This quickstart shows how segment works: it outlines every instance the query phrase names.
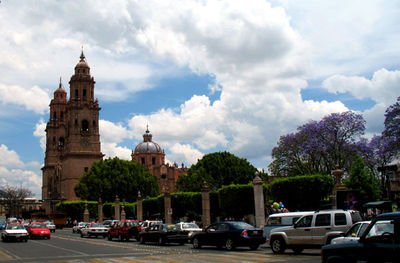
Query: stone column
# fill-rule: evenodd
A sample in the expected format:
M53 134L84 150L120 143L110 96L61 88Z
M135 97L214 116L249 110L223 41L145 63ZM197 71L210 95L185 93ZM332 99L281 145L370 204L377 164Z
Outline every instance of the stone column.
M103 205L101 197L99 197L98 206L98 222L101 223L103 222Z
M171 201L171 197L169 193L170 192L165 192L164 195L164 205L165 223L167 224L171 224L172 222L172 214Z
M204 228L211 224L210 211L210 194L209 196L210 189L209 185L204 180L202 187L202 220L203 228Z
M88 206L86 202L85 204L85 208L83 216L83 221L85 222L89 222L90 218L89 212L88 210Z
M259 176L257 171L256 175L253 181L254 198L255 206L255 215L256 227L261 228L263 228L265 224L265 206L264 199L263 186L263 182L261 178Z
M117 220L120 220L120 201L118 195L116 195L115 204L114 218Z
M125 220L126 218L126 214L124 209L124 205L122 205L121 208L121 215L120 220Z
M336 165L335 170L334 170L330 173L334 176L335 182L335 184L332 191L331 199L331 203L332 209L338 209L337 198L338 191L342 191L346 190L346 188L343 184L342 182L342 178L344 174L344 170L340 169L339 165Z
M142 221L143 219L143 199L142 199L140 191L138 191L137 202L137 212L136 210L137 216L137 220Z

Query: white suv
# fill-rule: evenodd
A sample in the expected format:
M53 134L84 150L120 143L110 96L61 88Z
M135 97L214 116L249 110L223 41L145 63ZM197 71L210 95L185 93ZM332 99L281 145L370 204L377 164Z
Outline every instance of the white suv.
M305 215L298 220L294 225L272 229L270 233L269 238L271 248L274 253L284 253L286 248L291 248L296 253L301 253L304 248L319 248L324 245L330 243L331 239L348 230L354 223L362 220L362 219L358 211L346 210L321 210L308 215Z

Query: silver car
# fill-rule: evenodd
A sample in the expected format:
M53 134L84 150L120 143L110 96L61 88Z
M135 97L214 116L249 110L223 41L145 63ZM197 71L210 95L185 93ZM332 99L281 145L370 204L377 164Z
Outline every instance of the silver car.
M358 241L360 237L364 232L366 228L367 228L371 221L361 221L356 223L342 236L338 237L331 240L331 244L335 244L349 242L353 242Z

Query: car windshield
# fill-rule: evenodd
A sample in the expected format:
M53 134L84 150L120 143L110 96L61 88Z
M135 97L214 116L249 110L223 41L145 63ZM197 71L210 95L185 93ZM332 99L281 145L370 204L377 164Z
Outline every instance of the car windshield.
M186 223L182 224L182 229L195 228L199 228L199 226L197 224L193 223Z
M91 227L99 228L98 227L100 228L105 226L102 224L91 224Z
M255 229L253 226L247 223L243 222L233 222L232 225L235 229L248 229L250 230Z
M380 221L377 221L372 227L366 236L368 238L376 236L380 236L384 235L393 234L394 232L394 222L390 220L384 220Z
M38 224L34 223L36 224L31 224L30 227L33 228L46 228L46 225L44 224Z
M7 228L6 229L10 230L14 230L25 229L23 225L7 225Z

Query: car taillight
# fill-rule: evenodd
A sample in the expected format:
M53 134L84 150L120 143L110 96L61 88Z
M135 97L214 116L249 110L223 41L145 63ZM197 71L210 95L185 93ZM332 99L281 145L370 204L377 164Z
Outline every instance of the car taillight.
M248 233L247 230L243 230L241 234L242 237L248 237Z

